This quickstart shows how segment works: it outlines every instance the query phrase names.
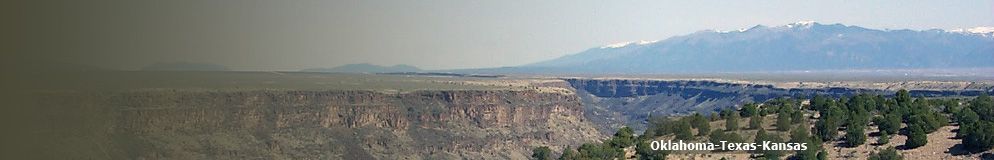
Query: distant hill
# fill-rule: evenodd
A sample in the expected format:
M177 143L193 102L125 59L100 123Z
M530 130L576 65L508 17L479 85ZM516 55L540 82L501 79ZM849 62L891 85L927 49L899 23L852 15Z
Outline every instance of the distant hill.
M380 73L403 72L418 72L423 70L413 66L407 65L382 66L366 63L361 63L359 64L349 64L331 68L318 68L304 69L300 71L305 72L325 72L348 73Z
M994 28L988 27L952 30L881 30L838 24L822 24L814 22L800 22L780 26L770 27L759 25L746 29L734 31L701 31L687 35L674 37L659 41L646 41L619 43L590 49L582 52L554 59L516 67L464 70L468 72L509 72L513 73L526 72L549 73L695 73L835 70L870 69L932 69L990 67L994 66Z
M230 71L230 69L222 65L201 63L185 62L176 62L162 63L158 63L152 64L142 68L141 70L146 71Z

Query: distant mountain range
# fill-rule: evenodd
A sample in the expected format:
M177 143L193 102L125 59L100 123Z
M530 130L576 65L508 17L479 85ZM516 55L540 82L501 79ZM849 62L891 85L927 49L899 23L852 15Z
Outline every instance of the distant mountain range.
M620 43L589 49L585 51L546 61L515 67L463 70L467 72L521 72L544 73L699 73L831 70L872 69L930 69L990 67L994 66L994 27L981 27L970 29L946 30L881 30L838 24L822 24L815 22L800 22L779 26L769 27L760 25L735 31L701 31L687 35L674 37L658 41L644 41Z
M362 63L358 64L349 64L335 67L331 68L318 68L304 69L300 71L305 72L325 72L348 73L382 73L405 72L417 72L424 71L414 66L406 65L383 66L366 63Z
M225 66L221 65L213 64L202 63L184 62L172 62L166 63L160 62L143 67L141 70L146 71L229 71L230 69Z

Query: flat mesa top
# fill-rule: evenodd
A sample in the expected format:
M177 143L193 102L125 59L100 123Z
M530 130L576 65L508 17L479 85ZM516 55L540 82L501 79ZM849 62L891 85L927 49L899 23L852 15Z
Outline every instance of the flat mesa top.
M559 78L656 80L703 80L729 83L771 85L780 88L820 88L837 87L893 90L900 89L933 89L944 90L977 89L984 90L994 85L990 80L971 80L953 79L946 81L918 80L886 80L808 81L812 79L778 79L787 75L765 75L767 80L761 79L764 75L739 76L731 75L711 76L705 75L655 75L583 76L578 77L561 75L515 75L503 77L473 77L418 75L343 73L291 72L197 71L100 71L96 72L83 72L64 75L55 78L70 79L74 81L57 81L57 83L44 83L43 89L52 90L94 89L101 90L186 90L231 91L266 90L287 90L310 91L337 90L360 90L390 92L405 92L423 90L538 90L544 92L553 92L570 93L568 84Z
M74 81L69 84L53 84L47 88L56 90L69 88L111 90L202 90L225 91L268 90L290 90L311 91L334 90L361 90L395 92L403 92L421 90L511 90L538 89L531 84L545 82L550 80L515 78L489 78L467 77L390 75L351 73L323 73L301 72L241 72L219 71L101 71L95 72L75 73L78 75L69 75Z

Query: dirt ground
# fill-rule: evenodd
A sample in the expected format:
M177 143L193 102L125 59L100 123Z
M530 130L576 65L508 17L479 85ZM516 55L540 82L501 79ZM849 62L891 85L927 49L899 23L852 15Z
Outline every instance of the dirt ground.
M908 136L900 135L894 135L887 144L881 145L875 144L879 136L875 135L868 136L867 144L851 148L841 147L840 141L825 144L824 146L829 155L829 159L866 159L870 153L892 147L898 148L898 152L903 155L905 159L912 160L922 160L975 159L991 159L991 156L981 156L992 152L990 151L965 155L960 147L961 139L955 139L956 132L952 132L959 126L947 126L941 128L934 132L928 135L928 143L924 146L912 149L902 149L900 146L904 144ZM875 125L867 129L873 133L878 131Z
M980 159L994 159L992 155L993 151L987 151L979 153L966 153L961 147L961 139L954 139L958 126L945 126L928 135L928 143L924 146L912 149L904 149L901 147L907 139L907 136L901 135L892 135L888 144L876 144L878 138L879 138L877 126L869 126L867 129L869 135L865 144L855 147L843 147L842 141L838 141L826 142L823 146L826 151L828 151L829 159L867 159L870 154L891 147L898 148L898 152L907 160L939 160ZM751 159L751 154L743 151L735 152L705 153L682 153L671 154L666 158L671 159L684 159L699 160L727 158L732 160ZM764 119L764 128L773 133L779 133L775 131L772 131L775 127L771 125L775 120L775 116L766 116ZM737 132L745 138L751 140L756 131L743 128ZM711 124L712 129L724 129L724 121L713 121ZM743 118L740 125L748 125L748 118ZM787 133L780 133L786 139ZM844 135L844 131L840 131L838 135Z

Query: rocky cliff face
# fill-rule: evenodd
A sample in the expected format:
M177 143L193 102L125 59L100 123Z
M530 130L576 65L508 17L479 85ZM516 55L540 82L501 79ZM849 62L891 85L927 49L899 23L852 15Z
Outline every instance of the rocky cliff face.
M79 105L76 112L50 112L51 116L64 116L91 113L89 117L74 117L75 125L85 125L90 127L71 129L83 134L65 141L94 141L88 146L103 146L71 148L67 150L93 151L78 157L124 159L460 159L526 159L534 146L549 146L557 150L602 138L590 123L584 120L582 107L578 97L569 94L545 93L528 90L519 91L499 90L473 91L416 91L405 93L386 93L369 91L140 91L86 95L86 104L70 100L62 101L76 103L44 102L50 105ZM73 94L58 94L57 99L81 95Z
M565 79L581 98L587 111L585 116L600 127L602 131L610 131L625 125L639 127L650 115L661 116L680 114L688 114L697 112L705 114L749 102L760 102L779 97L807 97L817 94L832 96L852 95L862 93L889 95L893 94L894 90L888 90L869 88L828 87L822 88L780 88L773 85L723 82L700 80L647 80L625 79ZM974 96L986 92L990 93L992 88L988 85L980 88L975 87L968 89L933 89L927 90L911 88L910 93L914 96ZM901 83L900 86L917 86L912 84ZM922 87L928 88L930 83L922 83Z

